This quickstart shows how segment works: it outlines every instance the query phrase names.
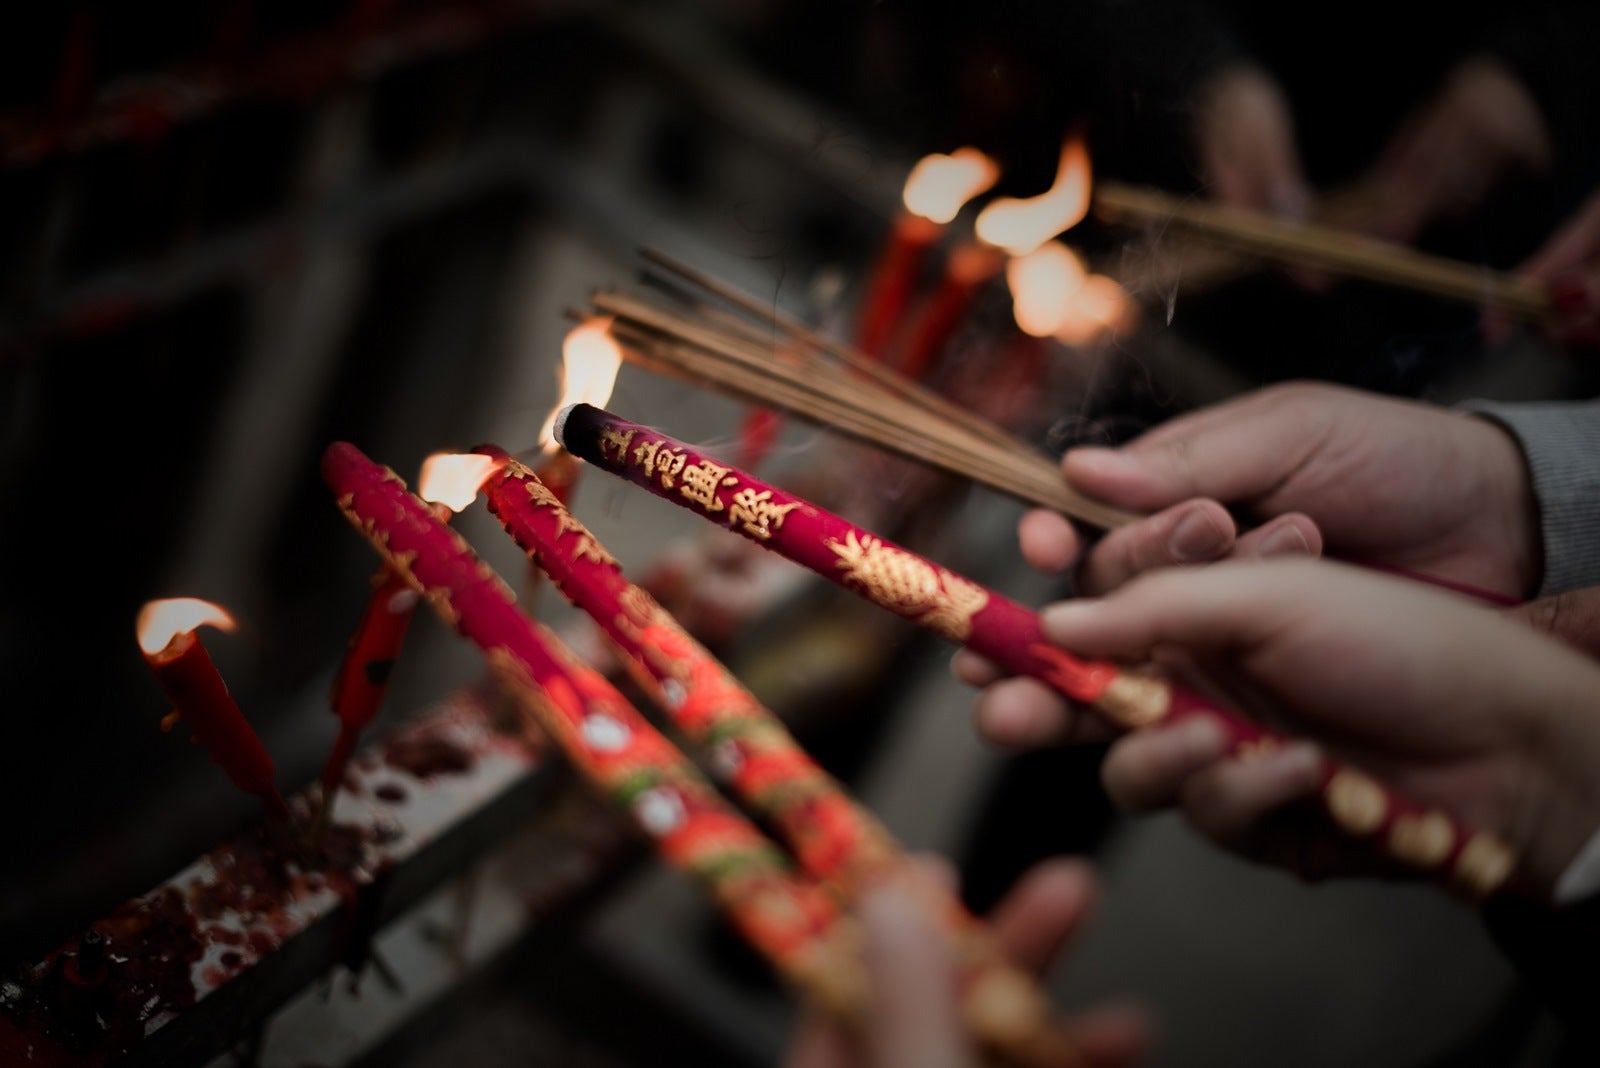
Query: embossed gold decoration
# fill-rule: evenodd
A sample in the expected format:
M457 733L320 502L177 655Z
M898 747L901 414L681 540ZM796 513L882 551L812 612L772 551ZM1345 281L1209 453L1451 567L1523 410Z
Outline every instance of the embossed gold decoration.
M772 501L773 491L765 490L758 493L751 487L746 487L733 495L729 503L729 522L742 525L746 533L762 540L768 540L776 530L780 529L787 514L799 507L799 502L779 504Z
M1095 706L1120 726L1135 729L1147 726L1164 718L1170 710L1172 701L1170 686L1163 680L1134 672L1123 672L1114 677L1095 702Z
M647 478L659 477L661 486L669 489L675 486L674 480L684 469L687 462L687 454L673 449L665 442L658 440L647 440L641 442L633 451L634 463L642 468Z
M829 540L825 545L839 557L835 564L846 572L846 581L863 587L876 603L913 619L955 642L963 642L970 634L972 617L987 603L989 594L982 587L934 566L927 561L865 534L858 539L856 531L849 531L844 542Z
M699 506L708 513L724 510L723 505L717 495L719 488L735 485L738 479L727 475L731 468L702 459L697 465L685 467L682 471L680 493L684 498Z
M1349 768L1343 768L1334 774L1325 787L1325 797L1329 811L1344 829L1355 835L1371 834L1381 826L1387 811L1387 802L1382 787L1366 775Z
M1456 859L1453 873L1457 882L1476 897L1486 898L1500 888L1510 876L1515 866L1515 858L1510 849L1496 837L1487 833L1479 833L1470 838Z
M453 626L459 622L460 616L451 598L451 593L446 587L434 587L423 590L422 596L446 622Z
M1447 858L1453 839L1452 827L1449 818L1438 811L1430 811L1419 816L1408 816L1398 819L1389 832L1388 845L1391 855L1406 864L1423 869L1436 867Z
M614 427L606 427L600 432L599 443L600 451L603 457L607 452L614 452L618 460L625 460L628 449L635 435L635 429L620 430Z

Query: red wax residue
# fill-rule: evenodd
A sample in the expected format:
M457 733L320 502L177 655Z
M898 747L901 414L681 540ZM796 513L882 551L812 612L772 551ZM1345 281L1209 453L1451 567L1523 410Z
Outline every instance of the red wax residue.
M424 779L443 774L462 774L472 769L475 759L473 754L457 742L438 735L404 735L393 740L386 746L385 757L388 764L405 771L420 779Z

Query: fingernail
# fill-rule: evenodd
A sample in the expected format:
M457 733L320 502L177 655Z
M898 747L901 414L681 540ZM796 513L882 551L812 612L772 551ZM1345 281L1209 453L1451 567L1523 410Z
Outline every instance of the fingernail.
M1195 508L1183 517L1175 527L1169 539L1168 550L1171 557L1177 562L1195 562L1213 560L1225 550L1230 540L1229 532L1220 525L1210 510L1206 508Z
M1296 555L1308 556L1312 555L1310 545L1304 534L1296 523L1288 523L1266 535L1256 548L1256 556L1261 558Z
M1044 608L1040 614L1041 622L1047 634L1052 634L1058 631L1069 630L1085 623L1094 613L1094 602L1085 600L1057 602Z

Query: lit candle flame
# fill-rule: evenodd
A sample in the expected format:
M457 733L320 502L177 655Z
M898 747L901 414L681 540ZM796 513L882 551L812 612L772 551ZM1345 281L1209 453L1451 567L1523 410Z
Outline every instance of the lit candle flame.
M1073 137L1063 145L1054 185L1042 195L1027 199L1001 198L988 205L979 215L975 224L977 236L986 243L1017 255L1028 253L1081 221L1087 213L1090 199L1091 169L1086 146L1081 138Z
M179 635L208 625L228 633L236 627L233 617L222 608L210 602L194 598L173 598L149 601L141 609L136 620L136 636L141 649L148 655L153 656L161 652Z
M561 411L572 404L584 403L603 408L609 400L623 357L621 348L609 332L612 321L608 316L591 320L569 331L563 345L562 398L552 410L541 431L540 440L546 453L556 453L561 447L554 434L555 420Z
M1071 303L1087 277L1085 269L1077 255L1060 242L1049 241L1030 253L1010 259L1006 267L1006 278L1013 300L1014 316L1020 329L1034 337L1050 337L1061 327L1071 313Z
M1106 275L1090 275L1067 303L1065 315L1052 332L1056 339L1068 345L1083 345L1128 326L1132 316L1132 303L1125 290L1113 279Z
M926 156L914 165L905 183L903 198L907 211L940 224L950 223L969 200L990 188L999 177L999 169L993 160L977 149L970 147L959 148L949 155L937 153Z
M424 460L418 482L417 495L431 503L443 504L453 512L464 512L475 500L483 484L499 470L503 461L494 457L477 454L460 454L434 453Z

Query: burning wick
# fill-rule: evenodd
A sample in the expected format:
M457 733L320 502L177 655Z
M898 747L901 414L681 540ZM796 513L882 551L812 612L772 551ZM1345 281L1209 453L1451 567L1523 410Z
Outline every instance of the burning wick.
M570 330L563 341L561 380L561 399L551 410L540 432L540 443L546 457L537 469L538 477L563 504L569 504L576 489L581 468L578 461L561 445L555 434L556 419L561 410L574 403L591 403L603 407L610 397L623 360L622 349L610 332L613 320L609 317L597 317Z
M897 215L869 282L863 302L856 345L869 354L881 358L909 302L922 257L969 200L990 188L1000 175L996 164L976 148L963 147L948 155L934 154L920 160L910 171L903 192L904 210Z
M236 704L196 632L203 625L231 633L235 625L231 616L217 605L191 597L150 601L141 608L136 625L137 638L147 663L177 713L237 787L260 798L272 816L288 823L290 814L274 783L274 763Z
M990 204L978 215L975 226L978 238L987 244L1018 256L1032 252L1049 240L1080 222L1087 213L1090 201L1091 169L1087 148L1081 137L1073 137L1063 145L1054 182L1050 189L1038 196L1026 199L1000 198Z
M385 566L373 577L373 591L335 678L331 696L332 709L342 725L322 771L322 803L317 815L314 835L319 838L330 814L332 802L362 732L371 724L380 710L419 598L404 577ZM418 495L433 505L441 523L470 506L481 487L500 467L492 458L468 454L436 453L425 459L418 482Z

